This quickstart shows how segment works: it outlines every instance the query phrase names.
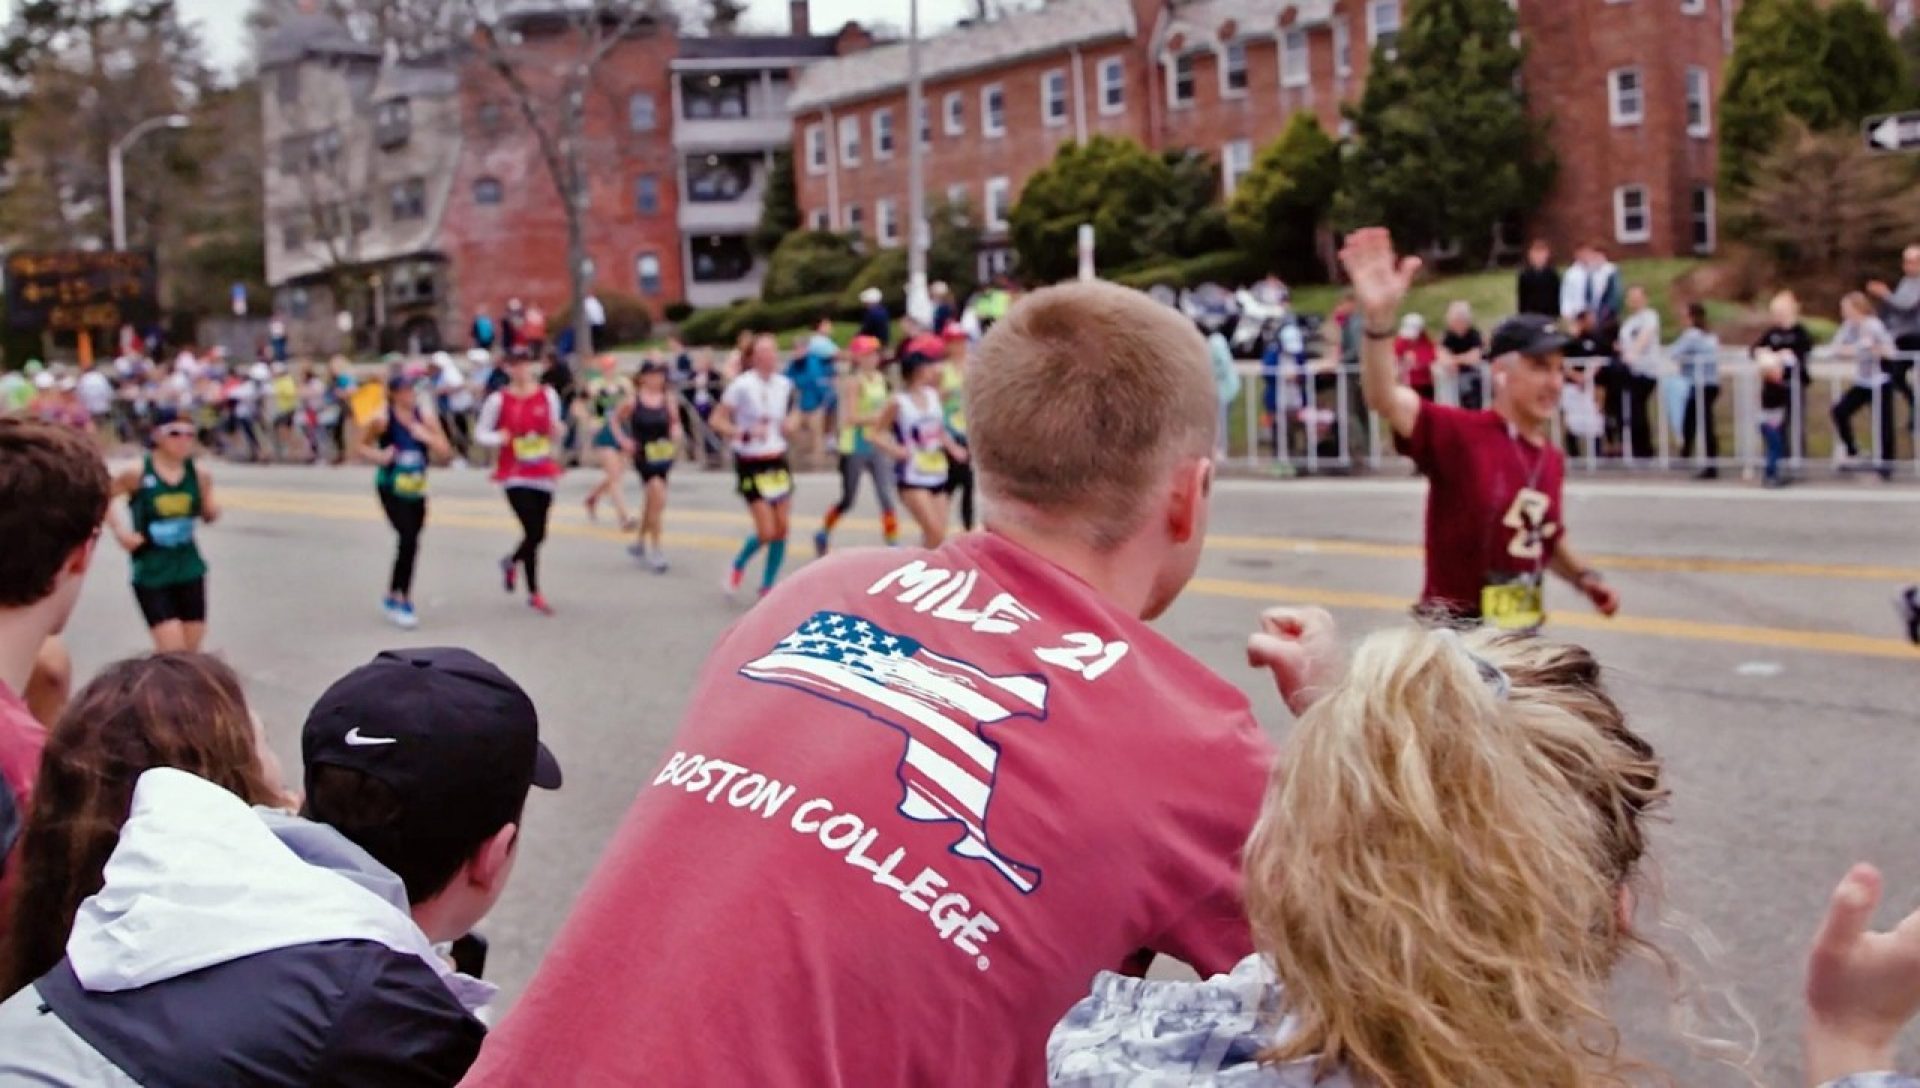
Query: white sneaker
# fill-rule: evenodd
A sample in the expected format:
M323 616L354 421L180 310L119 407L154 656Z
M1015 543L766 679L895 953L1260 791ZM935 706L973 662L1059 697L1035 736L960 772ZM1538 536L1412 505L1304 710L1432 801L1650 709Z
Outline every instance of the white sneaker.
M655 574L665 574L669 569L669 564L663 552L657 551L651 551L647 557L648 566Z

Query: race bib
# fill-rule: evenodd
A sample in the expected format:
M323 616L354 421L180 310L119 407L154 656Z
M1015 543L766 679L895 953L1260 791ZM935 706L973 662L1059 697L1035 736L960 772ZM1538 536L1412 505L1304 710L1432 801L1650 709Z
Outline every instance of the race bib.
M395 470L390 486L396 496L412 498L424 495L427 489L426 460L424 454L418 451L404 451L397 453L394 464Z
M1544 621L1543 596L1540 586L1523 582L1483 586L1481 604L1482 617L1487 624L1502 630L1528 630L1539 627Z
M925 477L942 476L948 474L948 457L943 449L915 451L912 460L912 467L914 474Z
M671 462L675 460L677 452L675 444L671 438L648 441L643 447L643 459L650 464L655 464Z
M512 447L516 460L526 464L548 460L552 455L552 443L550 437L544 434L527 434L514 437L512 441Z
M785 469L772 469L755 474L752 479L760 498L770 502L784 498L792 491L792 480L790 472Z
M194 536L195 520L191 517L174 517L152 521L147 527L145 535L152 545L162 548L177 548L186 546L192 543Z

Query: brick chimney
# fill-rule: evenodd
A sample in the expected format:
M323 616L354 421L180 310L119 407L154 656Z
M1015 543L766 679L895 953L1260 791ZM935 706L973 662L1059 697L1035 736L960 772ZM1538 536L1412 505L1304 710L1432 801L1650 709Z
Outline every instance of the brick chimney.
M809 0L790 0L789 4L790 20L790 33L797 37L806 37L811 35L810 20L810 9Z

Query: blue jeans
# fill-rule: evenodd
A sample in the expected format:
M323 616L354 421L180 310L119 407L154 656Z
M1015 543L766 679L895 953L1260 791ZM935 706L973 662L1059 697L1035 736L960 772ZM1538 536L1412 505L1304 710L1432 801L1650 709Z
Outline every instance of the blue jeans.
M1788 455L1788 437L1784 422L1776 424L1762 423L1760 427L1765 453L1764 479L1778 481L1781 477L1781 465Z

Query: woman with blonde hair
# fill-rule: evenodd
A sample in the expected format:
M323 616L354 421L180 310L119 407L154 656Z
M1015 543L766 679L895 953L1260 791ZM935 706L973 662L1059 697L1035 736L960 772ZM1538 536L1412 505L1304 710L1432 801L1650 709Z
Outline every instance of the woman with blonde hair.
M1625 952L1648 947L1631 927L1647 819L1665 800L1660 763L1602 686L1600 666L1584 649L1520 635L1407 628L1377 633L1358 646L1348 675L1304 714L1285 743L1245 859L1246 900L1257 952L1227 976L1196 984L1103 976L1056 1029L1048 1050L1052 1084L1175 1083L1511 1088L1622 1085L1635 1066L1619 1053L1618 1032L1604 1009L1609 972Z

